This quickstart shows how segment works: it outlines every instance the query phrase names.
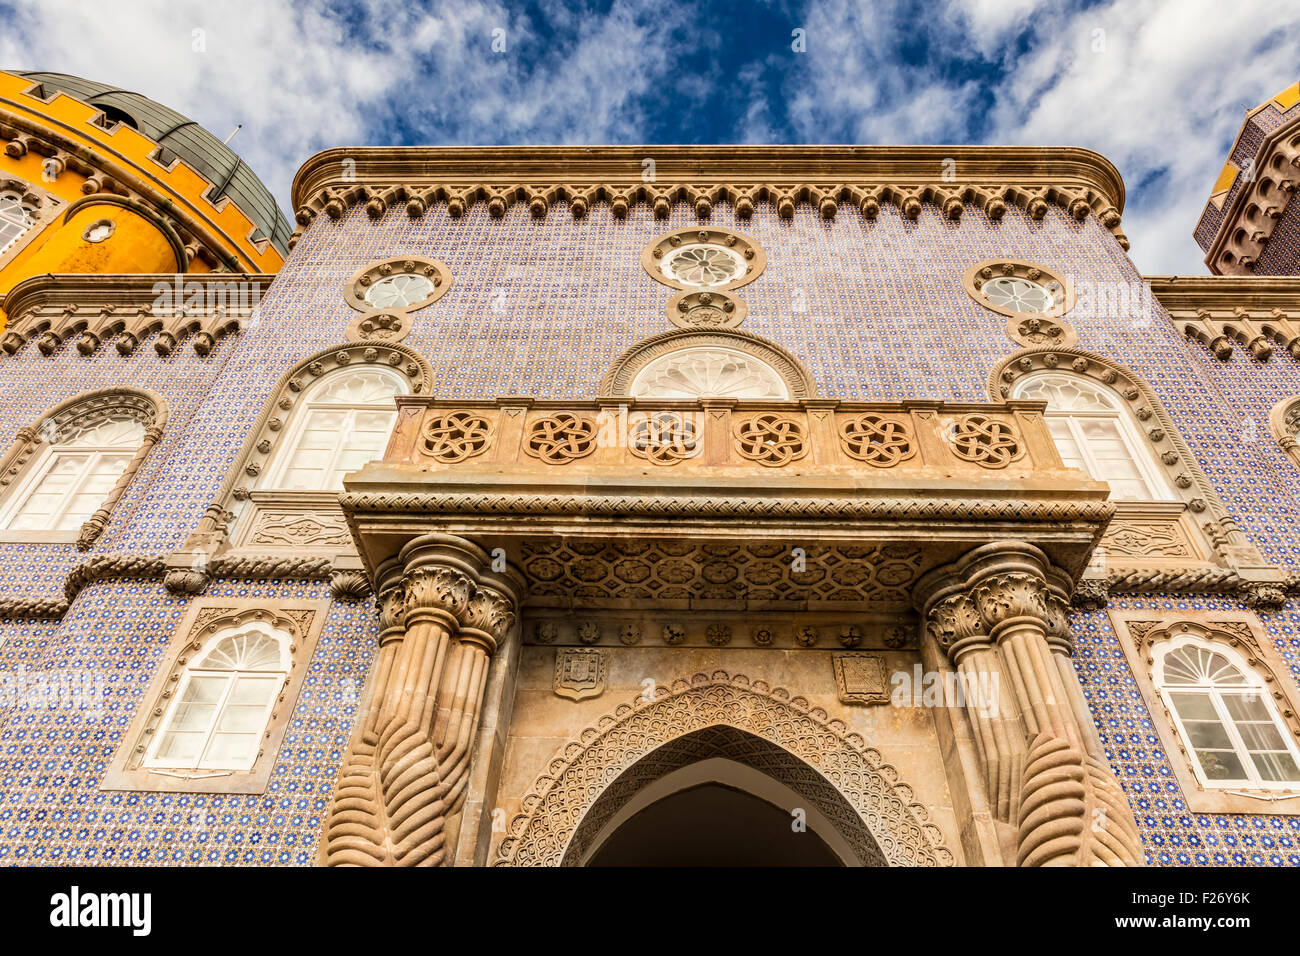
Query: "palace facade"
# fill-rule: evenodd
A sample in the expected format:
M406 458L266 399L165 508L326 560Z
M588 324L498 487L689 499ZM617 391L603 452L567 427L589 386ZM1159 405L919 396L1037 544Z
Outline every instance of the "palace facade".
M0 862L8 864L558 865L679 864L1300 866L1300 232L1300 85L1250 112L1196 231L1212 275L1143 277L1127 255L1121 175L1099 154L1070 147L726 147L336 148L310 158L294 180L292 229L256 176L217 138L156 102L71 76L0 73L0 377L7 397L0 409Z

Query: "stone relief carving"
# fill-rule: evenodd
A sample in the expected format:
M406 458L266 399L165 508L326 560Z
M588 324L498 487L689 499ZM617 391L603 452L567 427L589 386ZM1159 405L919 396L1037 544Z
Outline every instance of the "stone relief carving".
M597 649L557 649L553 690L558 697L576 701L597 697L605 691L606 667L603 652Z
M840 428L841 446L846 454L855 459L877 467L890 467L917 454L912 436L903 422L873 414L865 414L844 420Z
M929 814L878 751L821 710L779 688L720 670L657 688L651 701L642 697L623 705L577 736L555 756L523 802L524 812L515 818L498 849L497 865L540 866L578 863L585 850L578 826L609 786L651 752L694 732L717 727L734 729L763 739L813 768L812 777L825 782L851 806L856 819L848 821L869 834L866 852L871 861L893 865L949 866L956 862L940 831L929 819ZM629 794L645 784L639 779ZM808 794L807 785L795 788ZM611 812L596 814L604 820Z
M1024 454L1024 450L1012 425L984 415L972 414L956 420L953 424L950 448L958 458L992 469L1004 467Z
M908 590L918 573L923 549L909 546L818 546L805 549L804 570L793 570L789 548L781 543L748 546L721 544L698 545L684 540L640 541L588 541L553 539L527 539L521 543L521 563L533 596L557 596L574 600L649 599L673 600L695 598L770 601L870 601L884 607L906 608L910 599Z
M590 455L597 447L597 425L593 419L563 413L535 420L530 427L524 447L526 453L548 464L564 464Z
M743 457L767 466L780 467L805 456L808 449L806 436L802 425L794 419L779 413L767 413L735 423L734 430L736 451Z
M877 654L863 653L836 653L831 656L838 698L844 704L884 704L890 702L890 688L883 657Z
M647 414L643 417L638 416L630 426L628 446L634 455L658 465L671 465L697 456L700 452L699 431L693 418L687 414L666 411Z
M739 327L748 313L747 305L739 298L726 292L713 289L708 291L685 291L672 298L667 307L667 316L674 325L687 329L726 329Z
M491 425L486 418L467 411L454 411L426 419L422 432L422 447L425 454L441 463L455 463L480 455L489 448L492 438Z

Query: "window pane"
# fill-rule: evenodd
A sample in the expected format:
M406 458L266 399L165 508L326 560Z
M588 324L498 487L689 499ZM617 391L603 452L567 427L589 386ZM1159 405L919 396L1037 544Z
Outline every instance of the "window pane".
M1046 422L1065 466L1087 471L1085 461L1071 430L1068 421L1062 418L1047 417Z
M1266 705L1258 693L1237 693L1233 694L1223 694L1224 703L1231 717L1236 721L1266 721L1271 722L1272 717Z
M216 707L225 689L227 679L223 677L193 676L187 683L166 727L156 751L155 762L164 762L177 767L195 767L204 741L212 725Z
M22 530L47 530L53 527L68 495L89 463L91 456L83 454L54 453L47 464L45 473L37 482L10 522L12 528ZM73 527L80 525L83 518Z
M1267 781L1300 781L1300 769L1291 755L1286 752L1259 754L1251 755L1261 778Z
M1271 722L1239 723L1235 724L1247 749L1253 751L1285 750L1285 741Z
M1212 780L1247 780L1247 775L1240 761L1233 751L1196 751L1196 755L1200 762L1207 779Z
M1207 720L1218 721L1219 718L1208 693L1193 693L1180 692L1169 695L1179 715L1184 721L1193 720Z

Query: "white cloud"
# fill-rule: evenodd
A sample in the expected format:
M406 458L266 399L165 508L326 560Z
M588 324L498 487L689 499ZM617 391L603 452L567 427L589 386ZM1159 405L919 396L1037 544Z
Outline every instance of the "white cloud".
M663 104L684 117L691 106L725 104L732 115L699 114L705 139L873 143L972 142L1087 146L1117 164L1131 189L1125 223L1137 264L1147 272L1204 272L1191 232L1247 106L1254 106L1296 79L1294 51L1300 47L1300 0L1235 0L1229 13L1220 0L1112 0L1085 8L1040 0L951 0L922 8L873 0L811 0L788 16L806 31L807 53L789 52L788 31L738 42L710 27L709 8L647 0L615 0L603 11L550 0L522 15L497 0L461 0L430 11L403 0L322 7L285 1L135 0L130 6L93 0L19 0L0 37L0 62L12 68L67 72L133 89L185 113L223 138L239 122L244 127L233 144L287 206L291 177L306 157L325 146L386 143L645 142L650 131L677 142L702 136L694 127L663 136ZM491 49L495 29L505 30L506 52ZM760 11L784 24L785 8L774 4ZM196 29L207 46L195 51Z

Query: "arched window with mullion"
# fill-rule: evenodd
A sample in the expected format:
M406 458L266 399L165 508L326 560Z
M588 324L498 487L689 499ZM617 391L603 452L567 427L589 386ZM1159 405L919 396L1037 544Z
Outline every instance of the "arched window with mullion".
M1231 649L1191 637L1169 641L1157 649L1154 674L1156 684L1193 759L1198 778L1207 786L1270 789L1300 787L1300 751L1278 714L1262 678Z
M51 428L52 443L45 444L28 469L26 479L17 487L0 513L0 528L15 531L68 531L78 529L106 499L130 464L144 440L146 429L142 422L128 414L115 414L107 410L102 417L90 420L71 433L56 436Z
M219 630L183 671L174 694L142 765L148 768L178 770L246 770L254 766L271 712L290 671L289 635L261 621Z
M306 391L289 425L287 438L268 471L261 488L289 491L323 491L342 490L343 476L382 455L396 418L393 397L410 391L406 380L394 370L374 366L334 371L315 383Z
M1045 421L1066 467L1078 468L1110 485L1112 500L1179 500L1177 495L1127 409L1117 395L1099 383L1067 373L1041 373L1027 376L1016 382L1011 398L1046 400Z

